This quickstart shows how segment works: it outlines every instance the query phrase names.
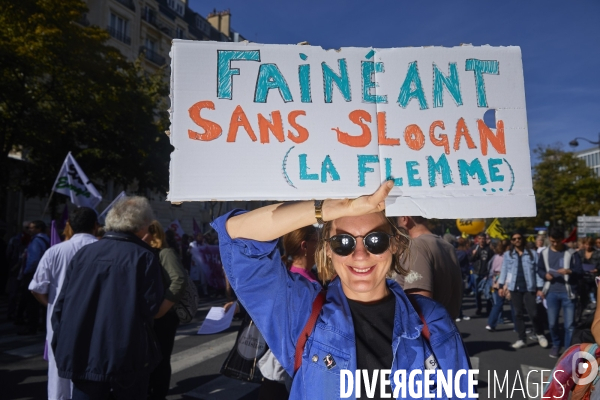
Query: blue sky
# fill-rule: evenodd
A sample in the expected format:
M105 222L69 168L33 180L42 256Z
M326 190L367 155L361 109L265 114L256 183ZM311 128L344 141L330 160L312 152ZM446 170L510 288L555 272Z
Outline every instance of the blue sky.
M327 48L375 46L380 48L435 45L440 46L453 46L465 43L476 45L518 45L522 48L525 80L530 147L560 143L568 150L568 142L575 137L585 137L596 142L600 125L600 0L558 0L398 0L394 1L290 0L229 0L223 1L189 0L190 7L205 16L214 9L221 10L230 9L232 16L232 28L251 41L262 43L293 44L304 41ZM581 140L578 150L593 147Z

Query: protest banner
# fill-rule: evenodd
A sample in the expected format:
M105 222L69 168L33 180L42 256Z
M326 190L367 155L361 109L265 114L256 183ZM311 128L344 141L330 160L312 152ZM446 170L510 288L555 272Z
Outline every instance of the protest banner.
M356 197L374 192L385 179L394 179L395 186L387 200L387 215L417 215L440 218L471 218L533 216L536 212L532 186L521 53L518 47L473 46L381 49L369 48L347 48L328 50L312 46L206 42L174 40L171 55L172 62L171 93L172 100L170 138L175 149L171 156L169 201L296 200Z
M220 257L219 246L217 245L202 245L191 247L192 265L190 275L193 280L200 280L199 274L202 273L206 279L206 283L210 286L219 289L225 288L225 277Z
M182 237L185 233L178 219L174 219L170 224L168 228L168 229L172 230L175 234L175 238L178 243L181 243Z
M98 192L93 184L88 178L69 151L61 168L53 186L53 191L70 197L71 202L75 205L79 207L83 206L87 207L94 208L101 202L102 197Z

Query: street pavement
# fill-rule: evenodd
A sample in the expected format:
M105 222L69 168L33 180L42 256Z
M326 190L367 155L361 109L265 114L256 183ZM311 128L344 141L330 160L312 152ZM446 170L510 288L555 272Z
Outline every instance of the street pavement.
M487 318L474 316L473 298L466 296L463 308L465 315L471 316L471 320L457 322L474 368L479 370L479 399L516 399L539 398L541 387L541 370L552 370L556 360L549 357L549 349L544 349L530 340L526 348L515 350L510 346L517 338L512 324L500 325L495 333L486 331ZM173 370L169 400L181 399L186 400L198 399L205 400L253 400L257 398L258 385L223 377L219 373L220 368L230 350L233 346L240 322L235 320L231 327L222 333L211 335L197 335L196 332L211 306L220 306L225 303L225 299L208 299L203 301L193 322L179 327L171 360ZM26 337L15 335L19 329L6 319L6 298L0 299L0 399L12 400L23 399L47 399L46 374L47 362L43 360L45 333ZM504 316L510 317L510 307L505 305ZM545 373L544 380L548 379L549 372Z

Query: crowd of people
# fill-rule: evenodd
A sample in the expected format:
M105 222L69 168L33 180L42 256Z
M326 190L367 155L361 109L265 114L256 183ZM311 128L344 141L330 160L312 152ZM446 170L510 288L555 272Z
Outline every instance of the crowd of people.
M486 329L492 332L505 321L512 323L519 339L511 346L516 349L525 348L528 337L544 347L550 345L543 331L548 327L551 339L550 357L557 358L562 348L570 347L576 323L580 320L586 307L596 303L596 286L595 279L600 273L600 238L588 237L566 243L562 229L553 228L546 232L539 234L534 242L527 241L525 236L517 231L507 239L493 239L485 233L479 234L472 242L462 237L455 241L452 236L446 238L449 242L456 243L456 254L460 264L466 291L474 296L476 308L475 315L479 316L485 313L488 318ZM527 337L524 319L525 312L532 322L532 333ZM561 337L558 323L561 310L564 323L564 335ZM503 306L509 303L511 311L508 318L503 318Z
M582 238L574 249L560 229L551 229L532 244L518 231L506 239L493 239L483 232L472 239L433 235L422 216L384 217L383 202L391 187L385 183L375 194L348 201L334 200L271 205L249 212L235 210L214 220L214 234L177 237L174 231L162 229L145 197L126 197L109 210L104 227L99 227L96 211L82 206L71 213L62 243L52 246L44 221L32 221L8 243L7 253L10 269L8 278L9 318L22 327L19 334L34 335L45 320L49 367L48 390L49 399L166 399L171 375L170 359L179 318L175 310L192 280L201 296L215 295L198 249L207 244L219 245L228 297L235 296L264 336L270 351L257 363L264 377L260 399L307 398L337 398L340 379L329 370L407 370L428 368L428 362L443 370L468 369L471 365L456 324L474 316L487 317L488 332L511 320L518 338L512 347L519 350L531 339L546 347L550 346L544 330L549 329L551 344L550 357L559 357L561 347L569 347L577 318L588 304L596 302L594 277L600 272L600 239ZM474 315L463 307L464 296L474 296ZM561 336L558 322L561 309L565 334ZM528 314L533 328L527 333L524 314ZM459 382L466 392L466 379ZM508 301L510 313L503 310Z

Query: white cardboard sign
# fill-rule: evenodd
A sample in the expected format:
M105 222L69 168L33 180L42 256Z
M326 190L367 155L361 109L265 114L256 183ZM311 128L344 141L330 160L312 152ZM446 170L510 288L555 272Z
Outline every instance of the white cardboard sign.
M295 200L356 197L374 192L385 179L394 179L395 185L387 202L387 215L416 215L439 218L466 218L534 216L536 212L532 186L521 53L519 47L474 46L382 49L366 48L347 48L328 50L313 46L207 42L174 40L172 50L171 107L171 142L175 149L171 156L169 201L244 200ZM485 119L485 112L495 113L495 124Z

